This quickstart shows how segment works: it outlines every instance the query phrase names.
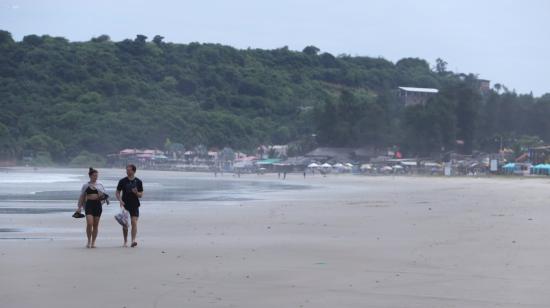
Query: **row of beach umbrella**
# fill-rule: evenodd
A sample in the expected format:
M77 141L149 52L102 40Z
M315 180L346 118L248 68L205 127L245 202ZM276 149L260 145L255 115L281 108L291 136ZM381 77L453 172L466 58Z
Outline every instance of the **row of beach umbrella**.
M341 164L343 163L337 163L333 165L326 163L320 165L316 163L312 163L307 166L307 167L312 169L319 168L327 169L330 168L338 168L336 169L345 168L350 168L354 166L350 163ZM396 165L392 166L385 166L379 169L382 171L387 171L400 170L404 168L404 167L399 165ZM373 166L370 164L364 164L360 166L361 171L362 170L372 170Z
M348 168L353 167L354 166L350 163L343 164L341 163L337 163L333 165L326 163L320 165L316 163L312 163L308 165L308 168Z

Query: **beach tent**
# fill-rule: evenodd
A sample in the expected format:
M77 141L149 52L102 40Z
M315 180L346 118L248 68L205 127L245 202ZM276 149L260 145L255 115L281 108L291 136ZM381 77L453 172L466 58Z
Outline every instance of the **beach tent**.
M272 165L280 162L282 160L278 159L266 159L262 160L256 161L256 165L263 166Z
M319 165L315 163L312 163L307 166L309 168L318 168L319 166Z
M548 164L539 164L533 167L532 167L534 175L535 174L546 174L546 175L550 174L550 165Z
M510 163L506 164L502 167L505 173L513 173L515 169L516 165L515 163Z

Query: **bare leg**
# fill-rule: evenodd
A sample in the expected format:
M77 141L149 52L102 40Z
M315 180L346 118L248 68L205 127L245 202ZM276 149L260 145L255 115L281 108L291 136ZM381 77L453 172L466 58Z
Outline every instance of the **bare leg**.
M122 227L124 242L123 247L128 247L127 242L128 233L128 229L124 227Z
M92 230L94 221L94 217L91 215L86 215L86 233L88 242L87 243L87 248L89 248L91 247L92 239Z
M137 225L138 217L134 216L135 217L131 217L131 224L132 228L131 230L132 246L135 246L137 233Z
M91 248L95 248L95 243L98 233L98 227L100 219L100 217L93 217L93 222L92 239Z

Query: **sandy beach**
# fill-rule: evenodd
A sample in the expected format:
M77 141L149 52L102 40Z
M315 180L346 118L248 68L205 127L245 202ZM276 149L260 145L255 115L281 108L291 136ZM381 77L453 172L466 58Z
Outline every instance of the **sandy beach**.
M293 173L285 182L289 184L309 185L306 189L287 190L262 193L255 200L184 202L142 202L138 249L122 248L121 230L112 216L119 204L113 202L110 210L104 211L96 249L85 249L84 221L70 218L70 213L55 213L36 215L0 214L0 228L36 228L25 238L10 238L10 232L0 233L5 238L0 241L0 307L255 307L550 307L550 183L548 179L371 177L342 175L304 177ZM226 181L279 181L276 175L246 175L239 179L226 175ZM214 175L180 173L182 177L210 177Z

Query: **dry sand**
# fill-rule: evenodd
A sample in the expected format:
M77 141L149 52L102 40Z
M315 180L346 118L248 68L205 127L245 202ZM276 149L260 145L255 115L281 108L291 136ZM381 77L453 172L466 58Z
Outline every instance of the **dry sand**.
M550 183L545 179L371 177L351 176L308 177L305 181L298 175L290 175L288 183L310 184L313 188L264 194L262 200L234 202L203 202L195 205L179 202L156 205L151 202L143 204L138 249L121 248L121 231L110 214L103 215L97 249L85 249L84 221L70 218L68 213L37 215L0 215L0 227L38 227L49 231L30 235L44 239L0 240L0 307L129 307L389 307L550 307ZM247 175L244 179L257 179L261 177ZM262 177L274 179L272 174Z

